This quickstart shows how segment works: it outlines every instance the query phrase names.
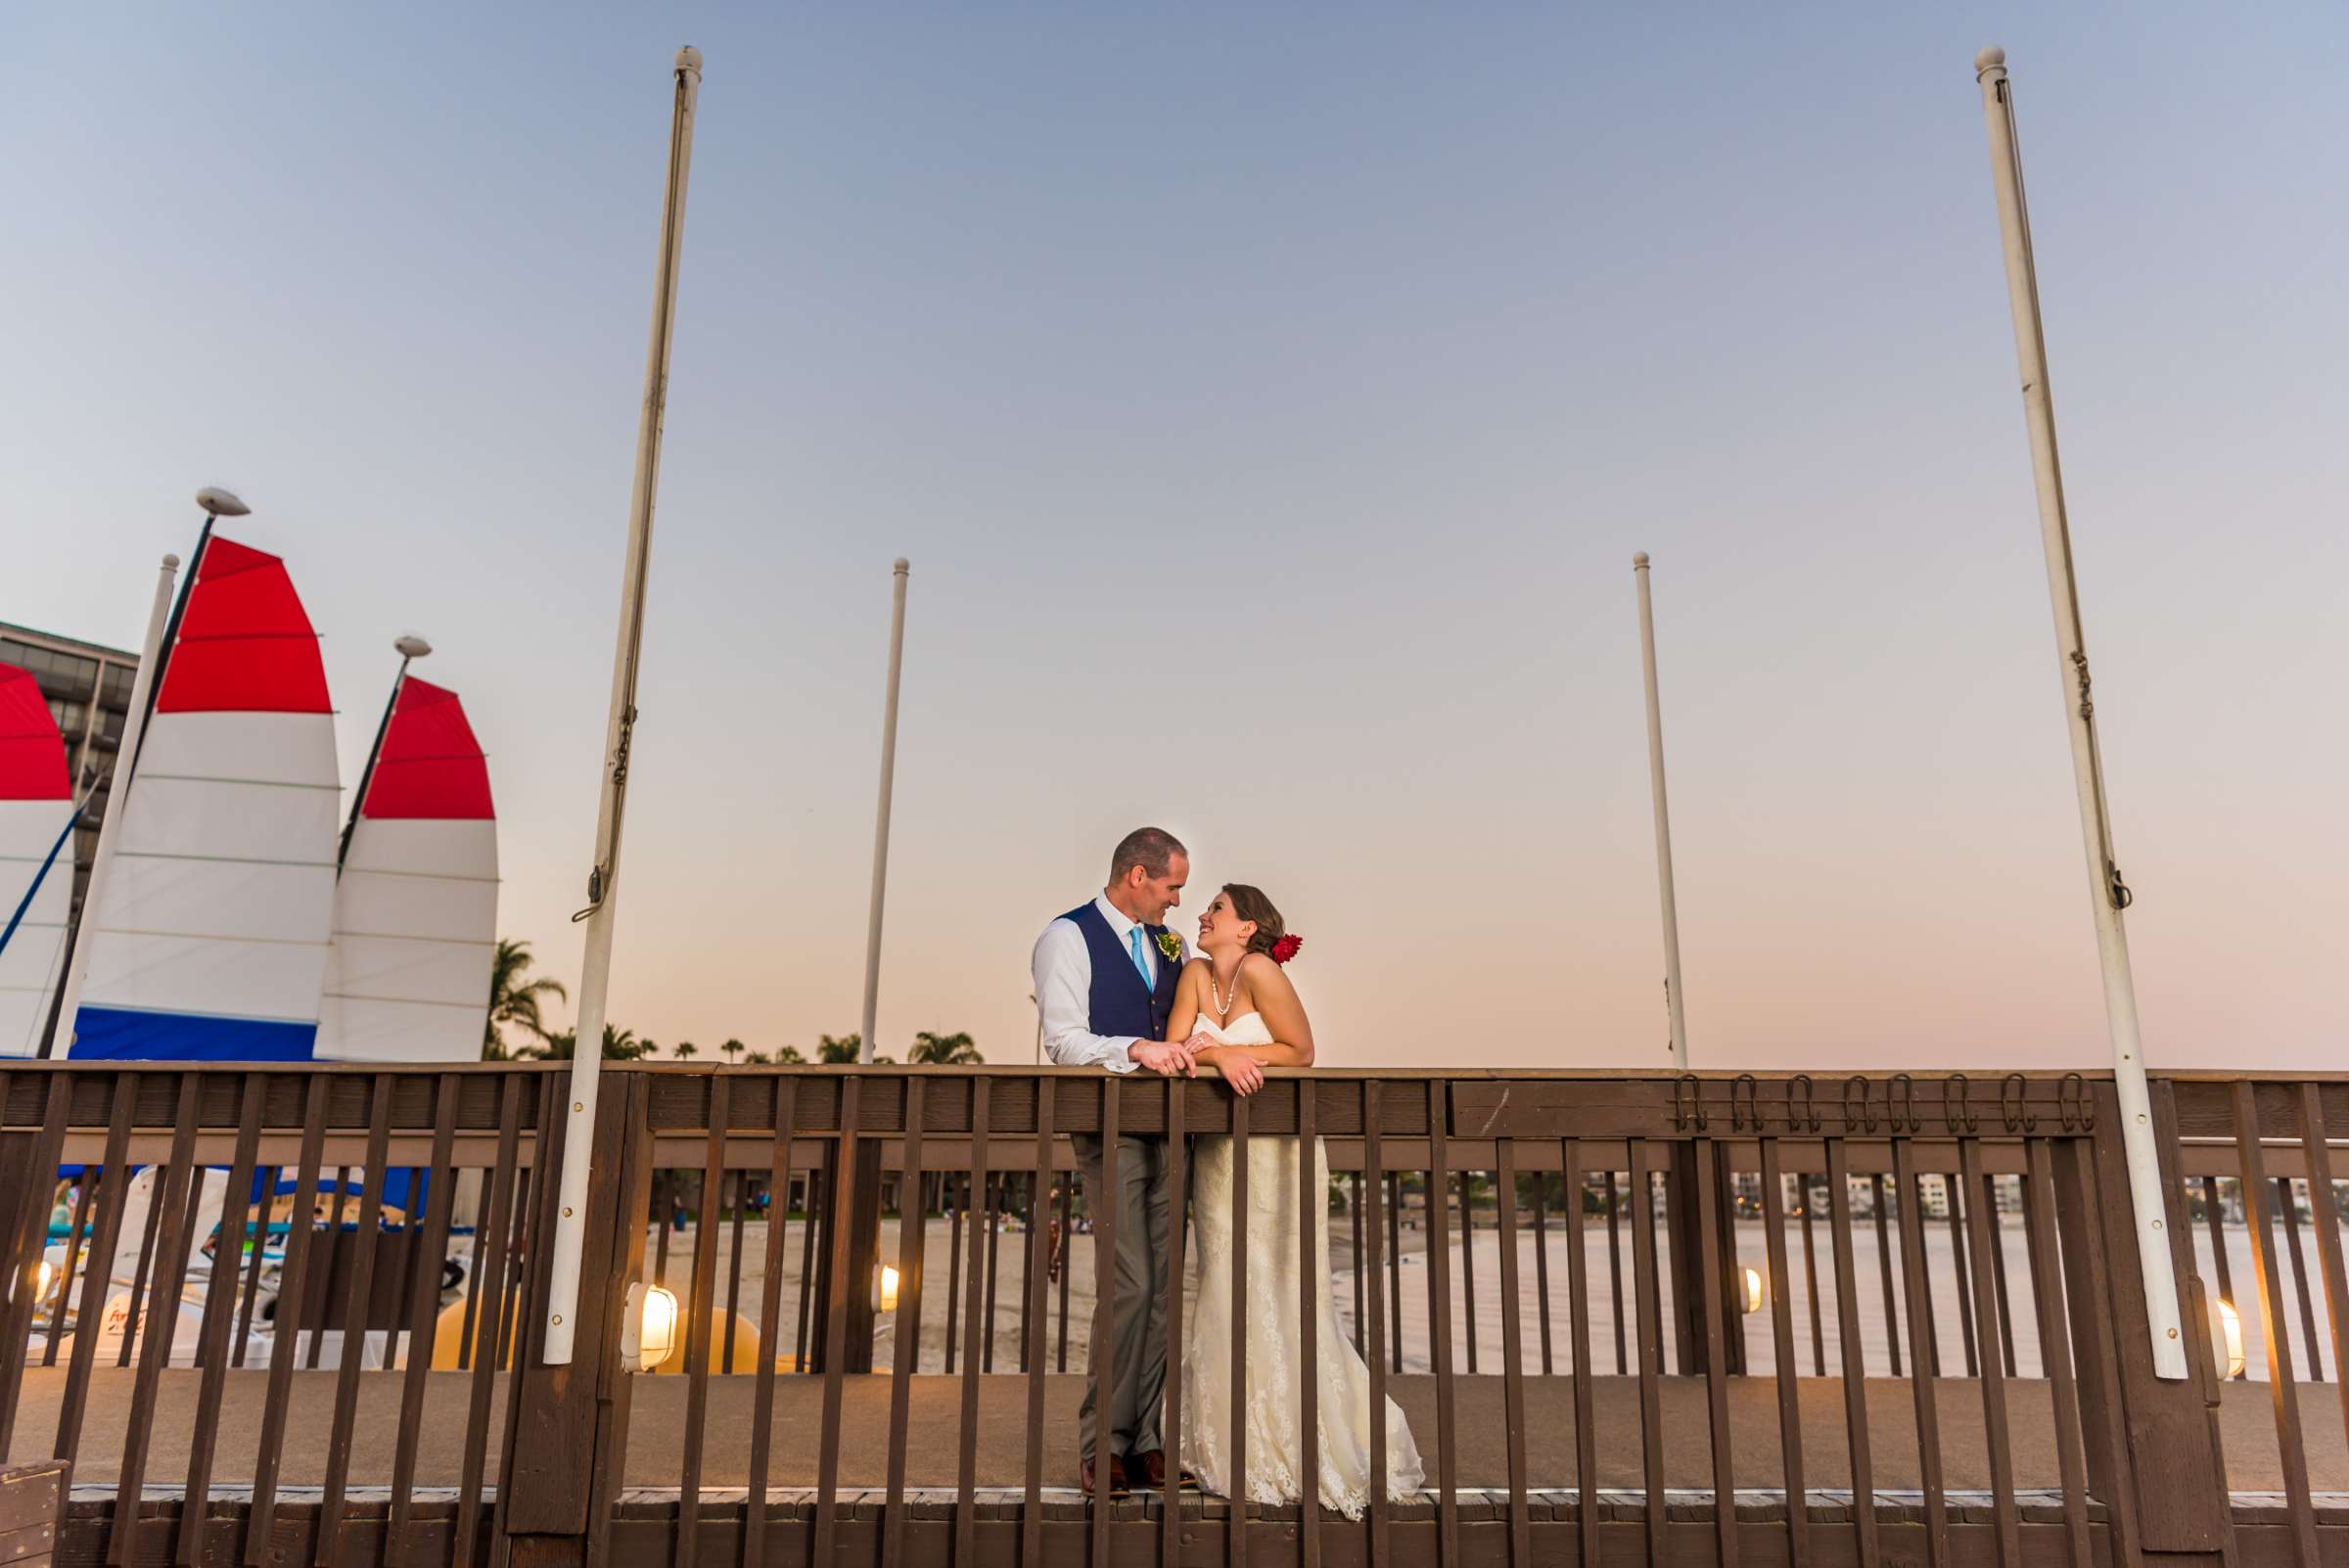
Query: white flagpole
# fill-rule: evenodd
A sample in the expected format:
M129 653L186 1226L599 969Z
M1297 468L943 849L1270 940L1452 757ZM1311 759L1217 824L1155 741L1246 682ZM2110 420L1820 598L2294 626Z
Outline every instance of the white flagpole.
M140 660L133 681L124 732L116 752L108 807L103 819L79 914L73 921L55 1025L42 1047L42 1056L70 1056L77 1013L90 960L89 934L119 838L119 825L127 804L132 763L137 756L166 629L171 615L179 557L168 553L161 558Z
M892 808L906 597L910 563L899 557L894 564L894 606L885 703L885 715L870 898L859 1055L859 1062L869 1064L875 1060L877 1005L884 906Z
M2115 860L2064 502L2036 275L2008 76L2003 49L1984 49L1974 61L1985 114L2058 651L2058 670L2070 737L2110 1038L2156 1375L2184 1380L2188 1370L2170 1247L2123 913L2132 899Z
M1649 755L1666 973L1666 988L1671 1047L1676 1070L1686 1071L1689 1066L1666 783L1648 555L1641 551L1633 557L1639 610Z
M629 523L593 864L588 881L588 906L576 917L586 925L557 1218L550 1254L550 1288L543 1343L546 1365L568 1364L573 1358L587 1192L614 934L622 814L636 707L635 694L643 632L644 601L695 113L702 76L702 55L689 45L675 54L670 151Z

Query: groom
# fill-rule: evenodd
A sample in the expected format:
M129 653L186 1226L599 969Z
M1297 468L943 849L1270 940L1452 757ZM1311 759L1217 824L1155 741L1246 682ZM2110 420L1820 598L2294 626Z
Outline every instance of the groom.
M1031 961L1045 1051L1056 1065L1186 1075L1194 1064L1187 1048L1162 1042L1188 945L1165 930L1166 913L1176 905L1190 867L1185 848L1165 830L1144 826L1125 836L1112 854L1108 884L1099 897L1052 922L1038 939ZM1116 1152L1119 1174L1111 1360L1100 1382L1108 1403L1107 1486L1112 1495L1127 1491L1129 1480L1154 1490L1164 1487L1167 1461L1160 1431L1166 1361L1164 1308L1170 1221L1181 1224L1164 1137L1120 1135ZM1087 1495L1095 1491L1098 1427L1094 1382L1089 1376L1081 1412L1081 1484ZM1089 1201L1108 1191L1101 1139L1082 1134L1073 1139ZM1088 1373L1105 1350L1093 1344Z

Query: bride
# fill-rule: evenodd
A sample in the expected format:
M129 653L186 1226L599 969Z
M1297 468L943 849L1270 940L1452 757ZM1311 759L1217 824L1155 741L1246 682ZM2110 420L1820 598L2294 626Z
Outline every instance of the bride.
M1248 1142L1247 1283L1245 1438L1245 1499L1269 1504L1302 1499L1300 1257L1298 1216L1309 1205L1324 1229L1317 1243L1318 1492L1320 1502L1359 1519L1369 1499L1371 1432L1368 1368L1338 1325L1333 1307L1326 1214L1327 1165L1316 1139L1313 1196L1301 1205L1299 1148L1295 1137L1254 1136ZM1254 886L1225 885L1199 920L1198 956L1183 968L1167 1038L1194 1045L1196 1061L1214 1066L1240 1095L1262 1087L1265 1066L1307 1067L1315 1060L1312 1032L1300 999L1282 968L1300 945L1269 899ZM1231 1465L1232 1263L1232 1140L1226 1135L1195 1139L1190 1216L1200 1263L1198 1292L1183 1358L1181 1461L1211 1493L1241 1496ZM1401 1409L1390 1399L1384 1411L1389 1496L1414 1497L1424 1480L1423 1465Z

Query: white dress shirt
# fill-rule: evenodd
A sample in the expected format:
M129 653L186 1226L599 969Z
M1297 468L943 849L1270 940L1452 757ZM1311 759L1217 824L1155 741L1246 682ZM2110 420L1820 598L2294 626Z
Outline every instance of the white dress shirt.
M1064 916L1049 924L1034 947L1032 966L1045 1053L1056 1066L1097 1066L1122 1074L1135 1068L1128 1051L1140 1037L1104 1037L1090 1031L1089 996L1092 976L1090 950L1083 934L1074 921ZM1138 925L1101 896L1092 904L1108 923L1121 951L1129 949L1129 932ZM1164 956L1153 940L1144 942L1154 987ZM1188 957L1187 943L1181 943L1184 958Z

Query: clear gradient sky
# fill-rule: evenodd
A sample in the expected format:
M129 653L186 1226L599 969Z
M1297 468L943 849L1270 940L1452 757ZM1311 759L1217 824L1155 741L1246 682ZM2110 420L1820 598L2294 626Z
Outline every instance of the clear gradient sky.
M673 47L705 51L612 1013L641 1035L771 1048L856 1027L892 557L914 561L881 1038L966 1028L998 1062L1032 1051L1027 954L1042 922L1092 893L1121 831L1153 820L1192 843L1196 883L1259 882L1309 939L1295 971L1330 1064L1656 1065L1665 1033L1631 554L1653 551L1692 1041L1700 1066L2096 1065L2108 1058L1979 100L1969 62L1995 40L2014 69L2080 570L2150 1056L2167 1063L2339 1065L2349 1057L2345 541L2349 12L2313 2L2257 8L954 7L10 6L0 20L0 296L12 304L0 394L0 619L135 646L158 555L193 542L197 485L229 484L255 507L234 536L285 555L320 629L352 784L407 628L440 648L419 672L461 691L488 750L503 825L502 926L575 982L654 256Z

